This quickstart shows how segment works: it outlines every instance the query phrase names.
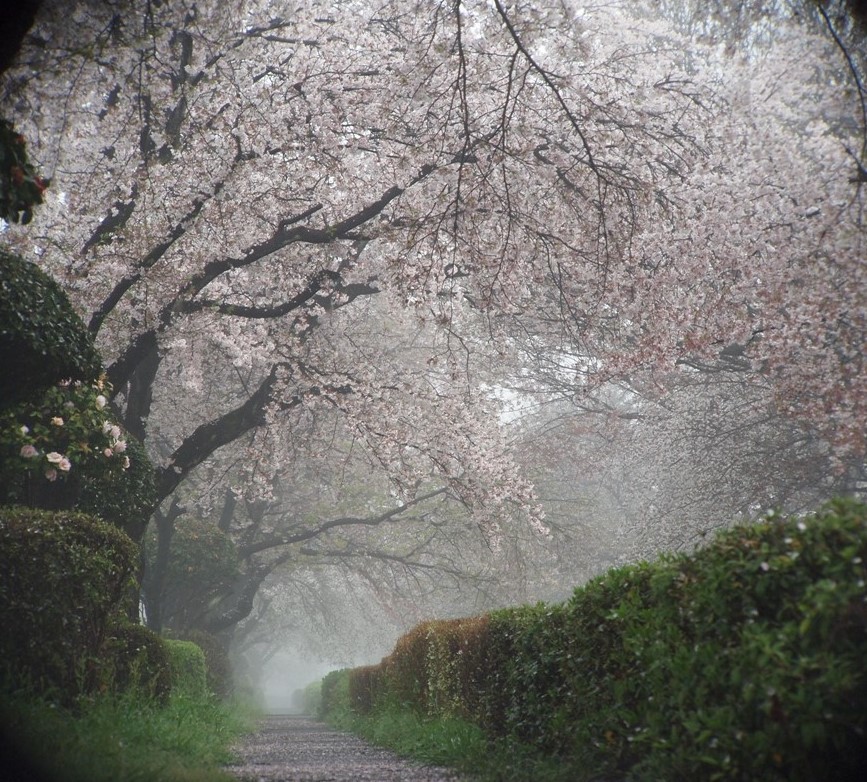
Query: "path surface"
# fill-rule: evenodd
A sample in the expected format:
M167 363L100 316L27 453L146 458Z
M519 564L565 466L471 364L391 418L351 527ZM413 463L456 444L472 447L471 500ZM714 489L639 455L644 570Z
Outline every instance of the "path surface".
M383 749L372 746L354 735L337 731L306 717L277 715L264 718L260 723L257 732L246 737L234 750L236 762L225 769L244 782L459 782L460 778L448 770L418 765Z

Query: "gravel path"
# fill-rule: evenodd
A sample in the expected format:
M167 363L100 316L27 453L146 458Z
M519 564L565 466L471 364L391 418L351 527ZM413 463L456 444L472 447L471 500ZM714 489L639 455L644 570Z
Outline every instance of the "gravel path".
M246 737L234 750L236 761L225 769L244 782L459 782L460 778L448 770L420 765L403 759L391 752L372 746L354 735L337 731L306 717L275 715L262 720L257 732Z

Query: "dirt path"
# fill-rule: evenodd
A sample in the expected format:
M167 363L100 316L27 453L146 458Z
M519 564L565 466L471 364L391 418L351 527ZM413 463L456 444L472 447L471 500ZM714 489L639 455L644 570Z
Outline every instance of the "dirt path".
M423 766L405 760L386 750L375 747L353 735L337 731L306 717L277 715L267 717L261 721L257 732L246 737L235 749L236 762L225 769L244 782L459 782L459 777L447 770Z

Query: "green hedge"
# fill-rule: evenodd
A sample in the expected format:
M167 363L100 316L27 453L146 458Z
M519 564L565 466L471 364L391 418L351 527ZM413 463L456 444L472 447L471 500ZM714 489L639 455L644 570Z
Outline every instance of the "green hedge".
M0 408L32 396L35 389L46 387L63 380L94 381L101 372L102 362L90 334L59 285L34 264L26 261L0 247L0 368Z
M130 586L130 579L137 566L138 548L118 529L103 521L80 513L43 511L18 507L2 507L0 512L0 659L7 675L14 680L27 680L39 689L57 688L69 697L93 687L99 679L99 659L109 620L117 610Z
M204 651L193 642L173 639L163 639L168 654L168 658L171 675L172 691L195 697L205 696L208 692L206 676L206 663Z
M234 693L234 686L231 662L224 644L213 635L201 630L192 630L183 634L183 640L190 641L197 645L204 653L206 668L206 682L208 691L224 699L228 698Z
M158 634L144 626L126 621L118 621L110 626L102 653L103 686L113 692L132 692L147 699L165 703L172 690L176 678L173 667L172 654L165 640Z
M772 517L762 524L733 528L700 552L614 570L578 589L567 603L515 608L468 620L424 623L399 641L394 652L378 666L355 669L345 679L323 682L324 711L346 688L345 702L361 714L398 701L421 713L443 718L457 715L473 720L494 738L531 747L541 754L559 757L581 779L592 773L627 779L809 780L852 777L867 766L867 507L840 500L807 520Z

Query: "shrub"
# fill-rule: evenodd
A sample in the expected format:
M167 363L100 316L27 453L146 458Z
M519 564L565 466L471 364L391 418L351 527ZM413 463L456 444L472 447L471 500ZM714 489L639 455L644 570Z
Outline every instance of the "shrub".
M322 680L320 699L320 711L318 715L321 718L327 715L336 715L350 710L349 682L350 669L341 669L327 674Z
M558 759L572 778L620 778L639 779L800 780L854 778L867 766L867 564L867 506L840 500L808 519L771 518L761 524L731 529L699 552L613 570L581 587L564 605L536 605L494 612L485 620L426 622L404 635L381 665L352 671L347 676L352 705L367 708L391 693L417 714L468 714L492 736ZM340 680L328 686L339 693Z
M69 697L93 687L96 681L97 659L102 647L109 619L117 609L128 588L137 564L137 549L127 536L106 522L80 513L43 511L18 507L0 508L0 598L0 655L11 678L29 679L39 689L55 687Z
M103 652L103 678L104 686L115 692L130 692L148 699L165 702L171 691L174 678L169 651L164 640L156 633L144 626L126 621L117 621L110 628Z
M206 665L206 681L208 690L221 698L228 698L233 694L234 688L232 668L229 656L223 643L216 637L202 630L190 630L183 635L183 639L193 642L203 651Z
M80 492L90 484L92 493L105 483L123 486L126 472L131 465L126 438L107 406L108 386L100 379L93 383L63 382L26 401L10 407L0 413L0 502L53 509L72 509L79 501Z
M162 639L167 652L171 676L171 688L173 692L182 693L189 696L200 697L207 694L206 669L205 655L202 649L193 642L174 639Z
M101 372L102 362L90 334L59 285L35 265L0 247L0 364L3 368L0 378L0 408L32 396L38 390L67 379L93 382Z
M145 552L147 564L145 570L145 593L157 594L154 583L163 575L160 593L162 597L162 619L167 624L182 627L188 623L188 617L196 617L205 612L215 598L221 597L234 582L239 572L238 551L230 536L209 520L185 516L174 525L169 558L164 575L159 570L161 563L157 561L158 530L152 526L145 535Z
M83 486L76 505L77 509L100 517L116 525L137 543L141 542L150 517L156 504L155 469L141 442L130 434L125 434L126 455L129 460L129 467L121 472L113 471L86 481Z

